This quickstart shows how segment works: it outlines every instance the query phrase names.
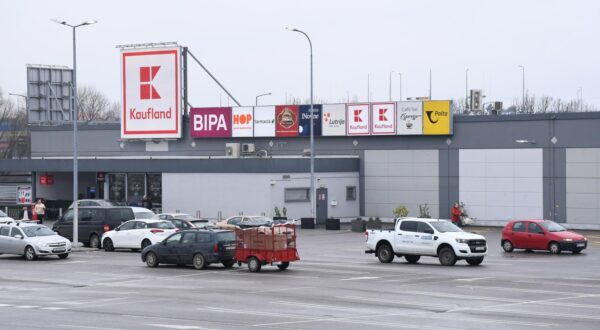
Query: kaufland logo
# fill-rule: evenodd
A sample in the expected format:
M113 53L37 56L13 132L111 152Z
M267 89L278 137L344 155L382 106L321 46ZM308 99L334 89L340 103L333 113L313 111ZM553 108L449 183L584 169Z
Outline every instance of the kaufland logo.
M379 121L387 121L386 113L388 109L384 108L380 108L382 109L379 109Z
M156 75L160 69L160 66L151 66L147 67L140 67L140 100L162 99L159 94L153 85L153 81Z
M361 119L361 114L363 110L354 110L354 122L363 122L362 117Z

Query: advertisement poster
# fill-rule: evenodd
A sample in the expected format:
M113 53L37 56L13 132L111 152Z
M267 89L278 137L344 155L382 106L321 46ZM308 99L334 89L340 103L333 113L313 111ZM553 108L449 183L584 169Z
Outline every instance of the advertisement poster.
M310 136L310 105L299 105L300 113L300 119L299 136ZM314 129L313 136L321 136L322 132L322 120L321 122L322 105L318 104L313 105L313 110L314 117L313 119Z
M423 101L404 101L397 103L398 107L397 116L397 135L419 135L423 134Z
M322 128L322 136L346 136L346 104L330 104L328 105L323 105Z
M254 137L275 137L275 106L259 106L254 108Z
M347 136L366 135L370 135L370 123L369 108L369 104L365 103L366 104L347 104L346 107L347 129Z
M190 133L193 138L205 138L228 137L232 137L232 122L231 118L232 112L232 107L223 107L219 108L190 108Z
M371 103L371 121L372 125L371 134L376 135L396 135L396 104L391 102L389 103Z
M296 105L287 105L283 106L276 106L275 111L276 127L275 125L276 133L276 137L291 137L298 136L299 132L299 107Z
M452 124L451 101L423 101L423 135L448 135L452 134Z
M254 132L254 128L253 107L232 107L232 137L252 137Z
M181 123L179 74L180 68L179 64L180 56L179 46L174 48L130 49L121 51L122 101L123 107L121 114L121 138L146 139L169 138L181 138Z
M33 202L32 191L32 187L30 186L17 186L17 204L32 204Z

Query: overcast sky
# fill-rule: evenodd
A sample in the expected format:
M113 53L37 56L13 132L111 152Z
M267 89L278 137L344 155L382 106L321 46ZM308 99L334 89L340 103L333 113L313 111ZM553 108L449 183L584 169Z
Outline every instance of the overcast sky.
M316 1L111 1L44 1L0 1L0 24L2 51L0 65L0 86L5 93L26 93L26 64L72 65L71 30L48 20L59 17L74 25L94 18L99 24L78 28L78 83L94 86L113 100L120 101L119 51L115 45L151 42L174 41L189 48L243 105L252 105L257 94L273 92L260 100L264 104L283 104L289 95L305 99L309 98L309 60L308 43L302 35L284 30L287 25L306 31L312 40L314 49L315 97L333 103L355 98L367 100L367 77L370 73L372 101L388 100L390 71L394 71L392 85L393 99L399 98L398 72L402 72L402 94L404 98L427 95L429 88L429 68L433 73L433 99L457 99L465 96L465 70L469 67L469 87L483 89L488 101L501 100L509 103L522 96L521 65L525 67L525 89L537 96L576 99L580 87L585 101L600 109L600 89L597 81L600 76L600 1L530 1L526 0L468 1L350 1L346 0ZM228 105L227 96L192 62L189 71L190 102L195 106Z

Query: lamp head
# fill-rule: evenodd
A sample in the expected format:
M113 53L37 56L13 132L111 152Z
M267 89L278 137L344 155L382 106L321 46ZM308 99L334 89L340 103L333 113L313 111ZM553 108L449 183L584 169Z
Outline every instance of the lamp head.
M291 27L286 27L287 30L295 32L297 32L299 31L295 28Z
M91 25L99 22L96 20L89 20L85 22L80 25Z
M67 25L67 22L66 21L53 18L54 19L49 19L52 21L59 24L66 25Z

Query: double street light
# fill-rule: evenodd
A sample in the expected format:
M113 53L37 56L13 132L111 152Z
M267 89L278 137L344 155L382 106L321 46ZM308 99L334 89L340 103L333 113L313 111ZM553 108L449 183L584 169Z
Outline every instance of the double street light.
M78 116L77 107L77 83L76 76L77 78L76 69L76 30L78 27L95 24L97 20L90 20L73 26L65 21L55 19L51 19L53 22L72 28L73 44L73 81L72 85L73 105L72 121L73 123L73 241L73 246L78 247L78 202L77 204L78 196L78 160L77 155L78 151L77 140L77 120Z
M311 40L308 35L304 32L295 28L286 27L286 29L293 32L297 32L303 34L307 39L309 44L310 50L310 114L310 177L311 211L311 216L316 222L316 212L315 208L316 202L316 197L314 181L314 122L313 99L313 53L312 44Z

